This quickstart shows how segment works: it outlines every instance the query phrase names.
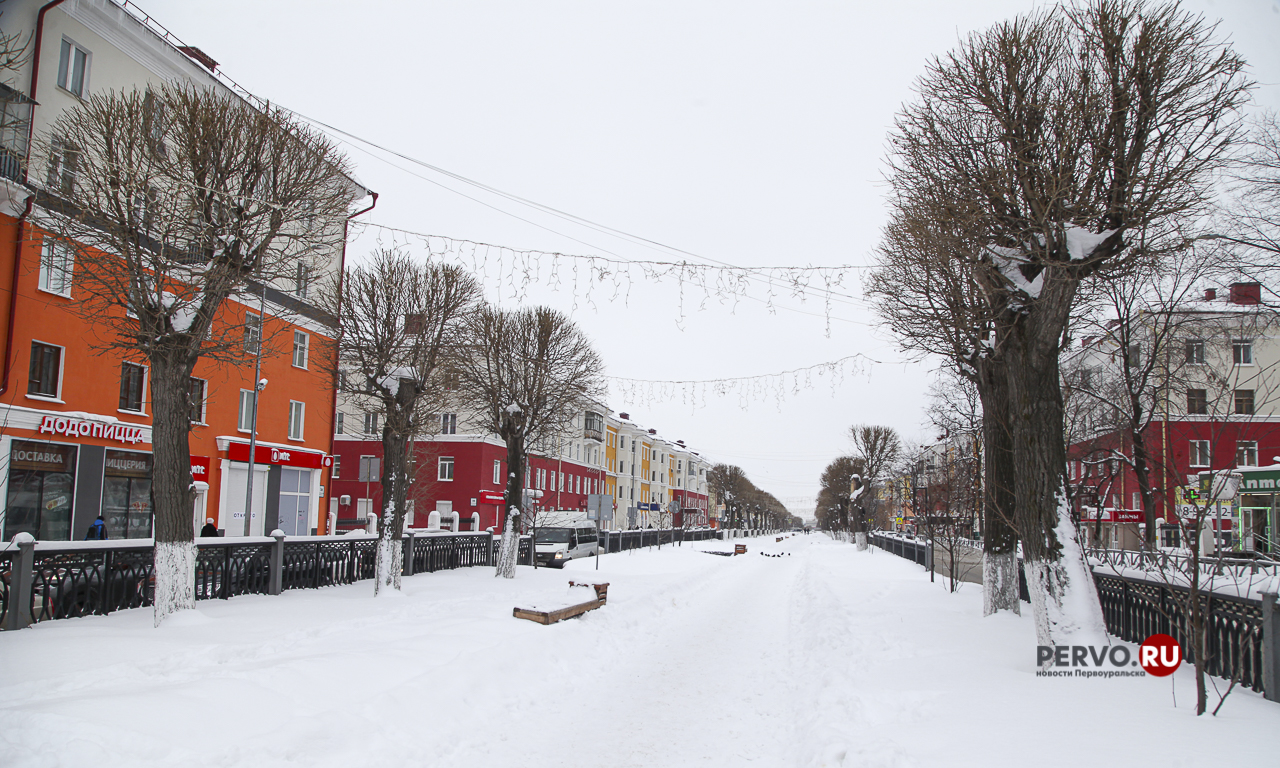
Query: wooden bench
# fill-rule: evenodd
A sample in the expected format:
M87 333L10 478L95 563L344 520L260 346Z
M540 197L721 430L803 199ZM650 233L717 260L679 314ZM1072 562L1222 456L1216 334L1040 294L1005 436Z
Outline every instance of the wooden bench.
M607 600L608 583L589 583L569 581L569 587L592 587L596 595L595 599L558 609L546 611L518 607L513 609L513 616L547 625L584 614L589 611L597 609L605 605Z

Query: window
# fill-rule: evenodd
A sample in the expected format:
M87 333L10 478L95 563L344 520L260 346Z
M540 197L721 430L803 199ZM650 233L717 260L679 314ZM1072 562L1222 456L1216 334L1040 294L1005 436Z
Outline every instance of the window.
M33 395L54 398L58 397L60 380L62 348L33 341L30 364L28 394Z
M344 413L339 411L335 416L335 434L344 434Z
M246 354L257 354L260 348L261 334L261 317L253 313L246 313L244 324L244 349Z
M438 463L438 480L443 481L452 481L454 478L454 457L440 457Z
M1209 441L1205 440L1194 440L1189 442L1189 465L1192 467L1209 467L1211 462Z
M1207 414L1208 410L1207 393L1206 389L1188 389L1186 393L1188 414Z
M377 434L379 431L379 414L374 412L368 412L364 414L364 422L363 433L369 435Z
M1258 464L1258 449L1256 441L1237 441L1236 446L1236 467L1256 467Z
M295 295L301 299L307 299L310 285L312 281L312 273L311 266L304 262L300 262L297 266L295 278Z
M293 353L293 366L305 369L308 363L309 335L302 331L294 330Z
M420 335L424 332L425 324L425 319L423 314L419 313L410 313L405 315L404 332L408 335Z
M201 424L205 423L205 406L207 391L207 382L201 378L189 377L188 396L189 420L193 423Z
M238 430L242 432L251 432L253 429L254 390L241 389L240 393L238 423Z
M288 437L294 440L304 440L305 407L305 403L298 401L290 401L289 412Z
M331 473L331 478L335 479L339 478L341 465L341 456L337 455L334 455Z
M1232 341L1233 353L1233 364L1239 366L1253 364L1252 355L1252 340L1237 339Z
M64 38L61 43L61 47L57 80L57 85L79 97L83 97L86 83L90 58L90 53L69 40Z
M1254 390L1250 389L1238 389L1234 391L1234 410L1235 414L1246 415L1250 415L1254 413Z
M79 151L75 144L59 137L52 137L50 144L47 184L49 190L65 197L70 195L74 188L78 167Z
M1141 368L1141 348L1139 344L1130 344L1127 349L1126 362L1127 366L1131 368Z
M363 455L360 458L358 481L363 482L376 482L380 481L380 462L377 456Z
M46 238L42 249L39 280L39 288L44 291L70 297L74 263L74 250L66 243Z
M143 412L143 396L146 371L145 366L127 362L123 362L121 370L121 378L119 398L119 410L137 412Z
M448 435L456 434L457 430L456 422L457 420L456 414L441 414L441 434Z
M1190 339L1185 341L1185 362L1188 364L1204 364L1204 340Z
M493 484L502 485L501 478L501 460L494 460L493 465Z
M565 492L565 473L559 471L558 476L558 485L557 492Z
M157 97L154 91L148 90L144 98L143 108L144 112L144 130L149 146L153 153L162 157L167 156L167 149L164 139L167 128L167 116L164 110L164 105Z

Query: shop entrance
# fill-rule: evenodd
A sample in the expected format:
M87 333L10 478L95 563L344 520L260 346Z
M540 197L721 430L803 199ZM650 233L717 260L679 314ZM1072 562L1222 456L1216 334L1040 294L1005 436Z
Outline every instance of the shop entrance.
M68 541L71 537L71 518L77 450L76 446L20 440L14 440L11 447L7 501L2 539L8 540L20 532L26 532L40 540Z
M146 538L152 535L154 507L151 492L152 454L107 450L105 456L102 508L109 538Z
M312 470L282 467L280 484L279 505L279 528L288 536L310 535L311 490Z

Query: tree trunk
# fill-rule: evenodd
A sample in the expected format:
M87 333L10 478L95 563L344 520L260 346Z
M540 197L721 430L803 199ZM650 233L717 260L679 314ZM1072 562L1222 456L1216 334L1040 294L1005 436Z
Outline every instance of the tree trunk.
M1052 292L1046 285L1045 296L1018 318L1006 337L1004 355L1009 387L1010 421L1012 425L1015 508L1014 522L1021 535L1028 588L1039 645L1106 644L1105 624L1091 574L1077 540L1066 494L1064 422L1058 363L1060 334L1071 302L1064 289Z
M152 492L155 506L154 527L154 568L155 580L154 603L154 622L157 627L169 614L194 607L195 593L194 487L190 469L188 386L192 366L182 362L152 357L149 375L153 417L152 437L153 461Z
M983 466L983 615L987 616L1006 609L1020 616L1019 583L1017 557L1017 532L1013 525L1015 503L1014 486L1013 444L1008 417L1008 381L1002 371L997 371L990 360L980 360L978 388L983 410L983 441L985 448Z
M518 561L519 539L519 531L518 520L523 502L524 456L523 434L516 430L503 435L506 445L509 471L506 485L505 504L508 511L502 534L496 575L506 578L514 578Z
M1130 437L1132 444L1133 466L1143 507L1145 524L1144 547L1149 551L1155 551L1155 525L1156 513L1153 492L1150 481L1150 462L1142 423L1145 419L1137 393L1131 393L1131 411L1136 417L1130 427Z
M376 553L376 563L375 596L391 591L399 592L402 588L403 560L404 556L402 535L409 483L408 469L407 432L401 432L408 420L389 406L382 437L383 457L383 473L381 481L383 507L379 519L379 538Z

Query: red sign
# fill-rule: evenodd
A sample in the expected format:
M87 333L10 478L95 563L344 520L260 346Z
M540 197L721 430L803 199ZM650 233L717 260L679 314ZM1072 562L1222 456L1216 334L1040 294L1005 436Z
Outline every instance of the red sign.
M328 458L323 453L294 448L284 448L256 445L255 463L262 464L274 464L317 469L325 465L324 460ZM228 458L234 461L249 462L249 447L248 443L233 442L228 445Z
M209 457L192 455L190 459L191 472L193 480L203 482L209 482L211 461Z
M503 494L489 491L481 491L478 496L483 503L503 505L506 499Z
M1139 646L1139 663L1146 672L1154 676L1162 677L1172 674L1179 666L1182 660L1180 647L1175 638L1166 634L1158 633L1150 636Z

